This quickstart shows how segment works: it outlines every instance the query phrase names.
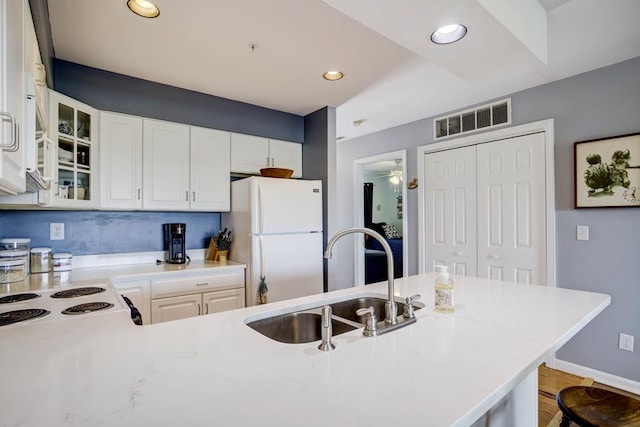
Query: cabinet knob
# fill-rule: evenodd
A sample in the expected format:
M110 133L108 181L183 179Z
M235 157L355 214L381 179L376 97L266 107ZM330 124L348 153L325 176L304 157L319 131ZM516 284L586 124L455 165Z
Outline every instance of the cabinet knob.
M267 155L266 160L266 166L269 167L269 158Z
M197 304L198 310L198 315L201 315L201 305L199 304Z
M141 190L139 187L137 190L137 199L140 200L141 198Z
M208 304L209 303L205 304L205 313L203 314L208 314Z
M192 193L192 201L195 202L196 200L196 193L194 190Z
M271 165L273 168L274 164L274 158L271 158Z
M185 201L187 202L189 201L188 196L188 191L185 191Z

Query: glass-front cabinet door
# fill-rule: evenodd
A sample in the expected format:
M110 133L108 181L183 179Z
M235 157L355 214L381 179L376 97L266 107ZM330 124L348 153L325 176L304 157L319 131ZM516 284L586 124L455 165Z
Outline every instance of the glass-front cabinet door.
M55 92L51 92L50 97L51 103L50 110L53 116L53 120L51 125L53 146L54 180L52 187L52 205L63 207L97 207L99 199L97 192L98 167L97 154L97 122L98 118L97 110L87 105Z

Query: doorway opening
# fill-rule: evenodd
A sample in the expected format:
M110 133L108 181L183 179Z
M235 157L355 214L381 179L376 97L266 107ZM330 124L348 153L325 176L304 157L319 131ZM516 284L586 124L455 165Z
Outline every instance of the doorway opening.
M354 210L354 226L367 227L381 234L392 249L394 261L394 277L404 277L408 271L407 236L406 194L406 150L400 150L354 161L354 186L353 190ZM387 260L381 244L372 238L357 234L355 244L355 284L358 286L387 280Z

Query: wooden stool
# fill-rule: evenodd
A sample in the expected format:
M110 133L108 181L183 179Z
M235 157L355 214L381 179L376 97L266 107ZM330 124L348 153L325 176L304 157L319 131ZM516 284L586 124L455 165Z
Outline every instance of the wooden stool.
M565 387L557 393L556 400L563 415L560 427L567 427L573 422L582 427L640 426L640 400L599 388L580 386Z

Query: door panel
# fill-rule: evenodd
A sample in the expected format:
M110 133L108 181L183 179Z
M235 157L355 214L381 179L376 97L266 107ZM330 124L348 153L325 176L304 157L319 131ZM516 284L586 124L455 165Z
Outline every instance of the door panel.
M151 316L152 323L159 323L169 321L182 319L197 316L201 314L202 310L201 304L202 300L201 294L197 294L193 295L189 295L151 300L151 305L152 309Z
M192 210L211 211L230 211L230 133L218 130L195 127L191 127L190 154L190 183L191 199L190 206Z
M258 207L257 230L253 231L261 234L302 232L315 231L322 231L322 181L285 180L273 178L263 178L256 180L257 190L257 198L255 202Z
M189 209L189 149L190 139L188 126L184 125L154 120L144 119L143 124L143 208L165 210L169 209L184 210Z
M100 197L101 208L129 209L133 210L142 208L141 194L142 186L142 141L143 135L141 118L106 112L100 112L100 168L101 180Z
M545 250L546 246L545 227L545 133L539 133L477 145L478 171L478 271L490 278L527 283L545 284L546 271L545 266Z
M204 309L202 314L208 314L226 311L245 307L245 297L244 288L233 289L211 292L202 294L202 298Z
M231 136L231 163L230 167L232 172L254 174L259 173L261 168L265 168L269 166L269 143L268 139L256 136L232 133Z
M322 233L307 233L301 234L258 236L252 237L252 268L250 274L247 299L248 305L255 305L255 301L261 274L265 276L268 289L268 301L272 302L321 293L323 292L323 252Z
M477 269L476 214L476 150L473 146L454 150L426 154L425 161L426 222L427 268L433 269L435 265L444 264L449 265L456 274L469 275L476 275Z
M302 144L276 140L269 140L269 152L271 159L271 166L275 167L292 169L294 172L291 177L297 178L302 177Z

